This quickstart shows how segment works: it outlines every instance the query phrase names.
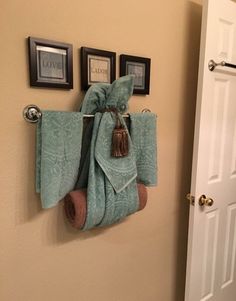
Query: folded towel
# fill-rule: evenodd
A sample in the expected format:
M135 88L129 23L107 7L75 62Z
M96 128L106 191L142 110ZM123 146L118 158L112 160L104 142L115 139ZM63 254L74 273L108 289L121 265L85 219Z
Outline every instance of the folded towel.
M71 224L72 224L72 226L78 229L82 229L85 223L86 218L87 214L87 190L85 189L79 189L81 190L77 190L73 191L66 195L64 199L64 208L66 216ZM141 210L145 208L147 201L147 191L146 187L142 184L137 184L139 200L139 205L138 210Z
M146 112L144 113L131 113L130 116L131 123L130 126L130 134L134 149L136 160L137 170L138 174L137 177L137 181L144 184L146 186L155 186L157 183L157 152L156 129L156 122L157 116L153 113Z
M116 193L112 185L98 162L97 162L95 154L95 148L103 149L104 143L108 143L111 148L111 136L105 138L110 142L110 143L102 141L100 145L97 144L97 137L102 117L102 113L96 113L94 119L93 131L90 149L90 161L88 182L87 195L87 216L84 230L86 230L98 226L105 226L116 222L128 215L134 213L138 208L138 199L137 188L135 179L126 186L123 190L118 193ZM116 160L122 164L122 160L126 157L116 158ZM103 113L107 115L111 113Z
M128 157L116 158L111 157L111 152L112 132L115 126L115 122L114 113L108 112L102 114L98 111L111 108L116 110L121 113L127 110L127 103L133 91L133 76L124 76L115 81L111 84L93 84L87 92L80 108L80 112L86 114L95 114L90 147L87 144L88 153L84 157L83 166L80 170L78 180L76 184L76 189L83 187L87 183L87 216L85 224L83 228L84 230L99 226L103 226L111 224L132 213L138 210L138 196L136 180L137 173L134 152L132 148L132 142L129 136L129 141L130 151ZM124 119L120 116L121 123L125 126ZM88 181L84 180L88 173Z
M49 208L56 205L67 193L73 190L77 179L80 160L83 125L83 114L76 112L64 112L44 111L42 117L37 126L36 168L36 191L40 193L42 205L43 208Z
M108 84L100 83L92 85L86 93L81 106L80 111L85 114L92 114L106 108L115 107L119 112L123 113L127 110L128 106L128 99L132 96L133 90L134 76L128 75L118 78L120 79L115 80L112 84Z
M117 193L121 192L124 188L128 186L132 181L136 179L137 174L137 170L136 166L135 157L131 140L128 134L129 144L129 152L127 156L121 158L111 157L111 147L112 135L115 125L114 114L107 112L104 113L96 113L96 119L99 120L99 124L96 135L96 141L94 146L95 150L95 156L96 160L102 169L105 175L110 182L112 186ZM126 129L126 125L123 119L124 118L120 118L123 125Z
M128 135L129 149L129 153L127 157L115 158L111 157L111 151L112 133L115 126L115 122L114 113L110 112L100 113L103 109L116 108L118 112L122 113L127 110L127 103L133 91L133 76L125 76L115 81L111 84L96 84L90 87L85 96L80 109L80 113L91 114L95 114L91 140L91 144L87 146L88 152L84 158L83 168L80 168L79 178L75 189L83 187L87 182L87 215L83 230L101 226L112 224L133 213L139 210L139 198L136 180L137 174L137 170L136 163L138 166L138 178L140 182L150 186L155 184L156 176L154 169L156 165L156 156L155 142L156 137L155 126L156 118L154 114L143 114L132 115L131 122L131 139ZM120 114L120 120L124 127L126 127L124 120ZM145 143L150 144L147 151ZM150 150L153 154L147 154ZM88 174L88 180L84 180ZM137 146L133 147L136 142ZM141 143L138 138L141 138Z

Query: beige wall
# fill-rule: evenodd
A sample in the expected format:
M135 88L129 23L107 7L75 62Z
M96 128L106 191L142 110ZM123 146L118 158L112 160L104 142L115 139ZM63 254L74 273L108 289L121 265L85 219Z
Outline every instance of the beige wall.
M47 0L35 1L17 0L0 1L0 64L1 68L0 77L1 98L0 119L1 174L0 227L0 301L7 301L155 301L183 301L184 287L188 214L188 205L184 195L189 191L194 112L199 44L201 11L200 0L191 1L185 0L164 1L150 0L145 1L129 0L112 1L106 0L81 1ZM43 211L40 207L39 197L34 193L35 126L25 122L22 117L22 110L25 105L33 103L43 109L62 110L72 110L76 108L82 96L79 82L79 47L85 46L115 51L118 55L122 53L151 57L152 61L151 80L151 94L147 96L133 96L130 105L130 111L139 111L144 108L149 108L158 115L159 186L149 190L149 199L147 209L128 218L122 223L104 230L97 230L81 233L73 230L64 219L62 206ZM70 91L34 88L29 88L26 36L44 38L64 42L72 43L74 47L74 89Z

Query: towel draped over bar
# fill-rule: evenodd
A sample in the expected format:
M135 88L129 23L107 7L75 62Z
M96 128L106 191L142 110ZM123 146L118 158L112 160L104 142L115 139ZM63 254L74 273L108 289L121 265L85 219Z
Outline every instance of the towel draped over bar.
M110 112L99 113L100 109L117 108L120 119L124 127L128 129L122 115L128 108L128 101L133 91L133 76L124 76L110 84L96 84L90 87L86 94L79 112L62 112L44 111L37 129L36 189L41 194L42 208L48 208L54 206L69 193L76 189L87 189L87 196L86 219L83 226L83 231L95 227L109 225L114 223L135 212L139 209L139 198L137 186L137 182L150 186L156 185L157 179L156 144L156 115L152 113L138 113L130 114L130 119L128 140L129 144L129 152L127 156L119 158L111 157L111 144L112 134L115 124L114 113ZM84 128L83 114L95 114L94 120L90 120Z

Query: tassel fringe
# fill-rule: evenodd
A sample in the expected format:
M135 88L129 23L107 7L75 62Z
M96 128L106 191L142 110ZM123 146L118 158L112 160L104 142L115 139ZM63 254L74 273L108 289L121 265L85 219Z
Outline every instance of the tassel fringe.
M112 136L112 147L111 156L114 157L123 157L128 155L129 149L128 136L127 129L122 125L121 124L118 116L116 116L117 120L116 121L116 125L113 131Z
M113 107L109 107L111 108L106 108L99 111L99 112L103 113L107 112L111 112L115 113L116 119L116 124L112 134L112 139L111 156L114 157L118 157L116 158L127 156L129 152L128 132L126 128L121 124L117 109Z

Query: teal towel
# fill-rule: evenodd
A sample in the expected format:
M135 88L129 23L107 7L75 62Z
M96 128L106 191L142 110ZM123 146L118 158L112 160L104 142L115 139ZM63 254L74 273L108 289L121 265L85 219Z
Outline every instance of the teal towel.
M157 141L156 132L157 116L153 113L146 112L144 113L131 113L130 116L131 125L130 126L130 132L131 138L134 148L135 155L138 175L137 176L137 181L144 184L146 186L157 186Z
M134 77L130 75L126 75L116 80L111 84L106 84L100 83L92 85L86 93L80 109L84 114L93 114L98 111L102 109L112 107L116 107L120 113L124 113L128 108L128 100L132 95L133 91L133 87Z
M49 208L56 205L67 193L73 190L77 180L81 151L83 124L83 114L76 112L64 112L44 111L42 117L37 126L36 168L36 191L40 193L42 205L43 208Z
M87 184L87 213L86 222L83 231L95 227L112 224L133 213L138 210L139 203L136 180L137 172L134 152L131 140L129 136L129 152L128 156L120 158L111 157L111 148L112 134L116 121L114 113L108 112L103 113L97 112L108 107L116 108L121 113L125 112L128 106L127 103L133 91L133 76L124 76L110 84L95 84L88 90L83 101L80 111L85 114L95 114L90 150L89 165L85 162L84 167L81 171L81 176L83 180L86 173L86 167L89 167L89 172ZM79 179L76 186L78 189L86 181ZM122 124L126 127L124 120L120 114L119 116Z
M134 180L137 176L137 171L135 159L135 155L133 149L132 143L129 135L128 134L129 144L129 152L127 156L119 158L111 157L111 149L112 133L115 126L115 121L114 114L107 112L103 114L97 112L96 115L100 120L99 126L96 134L95 153L95 158L98 163L102 169L105 175L110 182L115 192L119 193ZM126 125L123 119L124 118L120 118L122 124L125 128Z
M88 182L87 195L87 216L85 225L83 229L84 230L99 226L103 226L112 224L133 213L138 210L139 203L136 180L136 166L134 172L135 176L129 177L128 183L122 183L118 177L119 173L124 175L125 167L123 164L128 161L124 158L112 158L112 159L117 161L114 165L114 169L112 169L111 159L108 160L109 164L102 163L102 168L96 157L103 153L103 146L105 145L104 159L108 153L107 150L110 148L112 131L114 127L114 120L111 118L110 113L96 113L94 121L92 139L90 149L90 161ZM124 188L117 194L115 189L109 179L103 171L104 166L108 166L108 174L115 171L119 164L123 167L119 169L116 175L112 174L117 181L117 183ZM130 153L129 160L134 162L135 156ZM102 139L100 130L107 127ZM127 174L133 170L133 163L127 167L131 167L129 171L127 168Z
M42 208L49 208L56 205L66 194L75 189L87 187L87 216L83 230L112 224L137 211L139 206L137 187L137 180L146 185L151 186L156 184L156 115L151 113L131 114L130 122L129 153L126 157L116 158L110 157L111 151L112 132L115 126L115 115L111 112L100 113L99 110L116 107L119 112L121 123L126 127L125 122L121 115L128 108L127 104L133 90L133 76L125 76L110 84L95 84L87 92L79 112L60 112L46 111L42 113L42 118L37 127L36 190L41 194ZM89 121L83 134L83 114L95 114L95 119ZM82 138L83 142L82 156L81 158Z

